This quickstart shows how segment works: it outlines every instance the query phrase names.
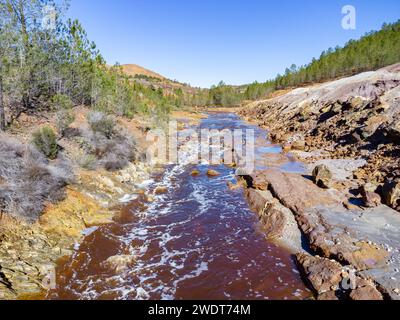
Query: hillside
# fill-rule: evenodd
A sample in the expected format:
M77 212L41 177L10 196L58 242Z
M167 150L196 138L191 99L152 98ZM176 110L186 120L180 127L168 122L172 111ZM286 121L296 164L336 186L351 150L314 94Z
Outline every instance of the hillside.
M161 80L165 80L167 79L163 76L157 73L145 68L135 64L125 64L121 66L124 73L125 73L129 76L130 76L134 77L139 75L143 75L147 77L156 78Z
M193 87L188 84L169 79L153 71L147 69L135 64L125 64L121 66L122 70L127 76L131 78L137 83L139 83L147 87L158 89L162 89L165 95L184 96L185 104L191 105L192 101L192 96L201 93L202 89Z

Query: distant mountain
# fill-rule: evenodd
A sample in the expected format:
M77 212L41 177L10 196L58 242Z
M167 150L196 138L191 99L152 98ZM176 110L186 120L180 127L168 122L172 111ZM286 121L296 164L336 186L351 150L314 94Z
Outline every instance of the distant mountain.
M160 80L164 80L167 79L163 76L157 73L147 69L135 64L126 64L121 66L124 72L128 75L134 77L142 75L143 76L160 79Z
M175 94L179 90L186 94L193 95L199 92L200 88L196 88L192 87L188 84L169 79L155 72L140 66L136 64L125 64L121 66L122 70L126 75L130 77L136 82L148 87L152 87L156 89L163 89L165 94Z

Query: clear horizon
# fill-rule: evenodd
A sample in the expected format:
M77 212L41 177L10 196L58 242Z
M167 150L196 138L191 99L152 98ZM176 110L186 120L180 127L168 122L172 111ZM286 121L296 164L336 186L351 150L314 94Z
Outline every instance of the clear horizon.
M316 1L310 0L299 2L284 0L278 2L264 1L221 0L217 2L209 0L197 1L171 0L172 1L121 0L110 2L106 0L88 0L82 1L72 0L68 16L79 20L87 31L89 39L95 42L107 63L136 64L161 74L166 77L201 87L208 87L221 81L234 85L248 84L257 81L261 82L273 78L292 64L301 65L306 64L330 47L343 46L349 39L357 39L367 32L380 29L383 23L396 22L400 17L400 1L394 0L374 1L370 0L344 1L340 0L326 1ZM357 23L355 31L342 29L342 7L346 5L353 5L356 10Z

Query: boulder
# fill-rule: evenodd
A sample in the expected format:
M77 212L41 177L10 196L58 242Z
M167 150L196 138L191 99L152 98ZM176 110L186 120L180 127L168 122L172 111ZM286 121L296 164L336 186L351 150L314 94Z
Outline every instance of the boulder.
M312 256L308 254L301 253L296 255L296 258L301 270L315 292L319 295L333 290L334 291L338 289L339 285L342 280L342 266L338 262L317 256Z
M282 148L283 152L287 153L291 151L292 149L292 145L290 143L286 143L284 144L283 144Z
M363 200L364 206L370 208L379 206L381 203L381 199L380 195L376 193L377 187L371 183L367 183L360 188L360 192L362 196Z
M351 108L356 109L362 108L364 106L369 103L368 101L359 96L357 97L353 97L348 100L348 104Z
M168 188L164 186L160 186L156 188L154 192L156 195L160 195L168 193Z
M397 181L390 182L385 184L384 189L384 193L383 191L385 204L395 209L399 207L400 207L400 180L395 180Z
M306 144L305 140L297 140L292 143L291 147L293 150L304 151L306 146Z
M317 300L324 301L335 301L339 300L339 298L337 292L332 290L332 291L325 292L319 295L318 294Z
M319 188L311 181L303 177L302 175L293 173L285 173L275 169L266 169L259 173L256 177L252 176L254 181L258 179L262 180L263 182L277 199L286 207L293 211L294 215L299 215L308 208L314 207L318 205L324 205L328 206L337 204L337 200L326 190L323 190Z
M212 170L211 169L207 171L207 176L210 177L215 177L220 176L220 173L218 171Z
M350 295L350 299L353 300L360 300L364 301L368 300L383 300L383 297L381 293L372 285L367 285L365 286L359 287L354 290L351 291Z
M245 195L249 202L250 208L257 213L267 238L276 242L277 242L293 253L302 251L302 236L294 216L292 212L281 204L269 191L258 190L250 188L245 190Z
M321 187L322 188L329 189L331 185L332 181L332 174L328 167L324 165L318 165L313 171L312 176L313 174L313 179L317 186Z
M366 122L364 127L360 128L360 136L364 139L366 139L370 137L375 134L375 133L380 126L388 120L387 116L381 115L376 115L371 117L366 121Z

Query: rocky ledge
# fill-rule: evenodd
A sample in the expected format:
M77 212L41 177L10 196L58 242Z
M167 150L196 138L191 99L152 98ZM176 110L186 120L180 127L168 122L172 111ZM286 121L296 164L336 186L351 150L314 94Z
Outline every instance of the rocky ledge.
M299 266L305 278L318 299L400 299L399 291L400 285L400 233L400 214L392 209L383 205L372 208L363 208L344 206L346 195L334 189L319 186L309 178L299 174L285 173L275 169L256 172L252 175L239 177L245 182L245 193L252 208L258 213L268 238L285 245L296 255Z

